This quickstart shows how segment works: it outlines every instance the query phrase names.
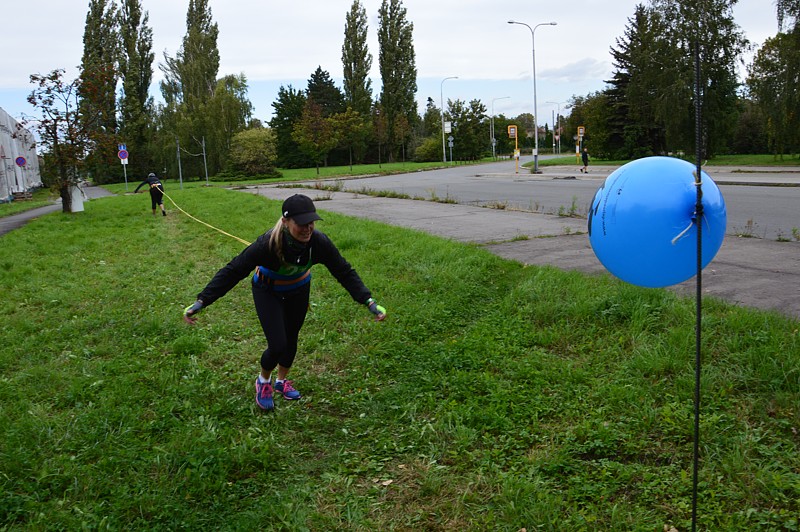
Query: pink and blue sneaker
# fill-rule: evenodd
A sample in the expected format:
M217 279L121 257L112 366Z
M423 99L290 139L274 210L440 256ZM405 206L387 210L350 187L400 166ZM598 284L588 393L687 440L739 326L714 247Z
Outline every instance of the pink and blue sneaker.
M286 380L282 382L276 382L275 387L275 391L282 394L283 398L287 400L294 400L302 398L300 392L295 389L292 384L292 380Z
M260 408L264 410L274 410L273 391L271 381L262 383L257 377L255 384L256 393L255 396L255 401Z

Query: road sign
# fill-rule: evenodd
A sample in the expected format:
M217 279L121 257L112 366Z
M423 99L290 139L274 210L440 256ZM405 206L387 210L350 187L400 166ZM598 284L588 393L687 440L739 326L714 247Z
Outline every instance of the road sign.
M21 167L25 166L27 161L26 160L24 157L20 156L15 159L15 163L20 167Z
M577 131L578 133L578 137L581 138L584 136L585 136L585 127L583 126L578 126Z
M508 125L507 129L509 138L516 138L517 136L517 126L515 125Z
M127 150L123 149L120 149L118 152L118 157L123 161L128 158L128 154Z

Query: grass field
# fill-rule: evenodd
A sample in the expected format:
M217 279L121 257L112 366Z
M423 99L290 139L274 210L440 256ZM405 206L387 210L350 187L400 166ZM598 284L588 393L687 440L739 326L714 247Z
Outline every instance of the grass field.
M317 228L329 234L389 313L385 322L377 323L318 265L314 270L312 302L292 376L304 399L290 403L278 399L275 412L263 415L255 405L253 384L264 342L246 281L201 314L195 328L182 323L181 313L217 270L241 250L242 245L171 210L167 217L151 216L147 198L129 195L91 200L82 214L44 216L0 238L0 435L0 530L146 529L151 530L537 530L688 530L691 516L692 415L695 305L665 290L637 288L608 278L522 265L496 257L481 248L327 212ZM800 322L707 299L704 303L701 444L698 522L700 530L799 530L800 505ZM169 194L192 215L251 242L279 216L279 202L218 188L192 187Z

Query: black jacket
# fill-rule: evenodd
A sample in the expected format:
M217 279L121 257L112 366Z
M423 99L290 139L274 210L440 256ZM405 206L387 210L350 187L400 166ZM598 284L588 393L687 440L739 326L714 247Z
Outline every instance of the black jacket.
M161 182L155 177L148 177L138 185L134 192L135 194L143 185L148 185L151 190L154 187L158 187L159 191L163 192L163 186Z
M283 247L285 262L282 263L277 254L270 249L269 244L271 229L246 248L216 273L212 279L197 297L206 307L223 296L247 276L253 274L256 267L261 266L277 272L286 264L324 264L337 281L345 288L356 302L364 304L372 295L351 265L342 256L329 237L323 233L315 230L308 244L302 245L289 245L288 238L285 234Z

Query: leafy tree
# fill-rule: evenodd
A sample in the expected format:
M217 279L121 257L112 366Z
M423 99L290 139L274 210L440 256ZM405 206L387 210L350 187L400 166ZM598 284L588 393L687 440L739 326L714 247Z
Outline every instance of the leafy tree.
M87 106L81 107L79 98L80 86L80 78L69 82L63 79L64 69L57 69L46 75L30 75L30 81L37 86L28 96L27 101L42 113L42 117L35 125L45 151L49 151L45 158L47 165L44 170L53 184L53 189L58 192L62 200L62 212L67 213L71 212L73 187L79 183L82 169L85 165L85 155L92 144L91 134L102 117L100 110Z
M118 76L118 62L120 48L116 5L108 0L90 0L85 26L83 40L84 48L80 71L81 83L77 86L81 116L92 117L91 126L86 128L92 142L87 147L90 151L85 162L86 167L92 177L99 183L106 182L111 174L121 174L117 157L117 127L116 88Z
M276 140L275 134L271 129L260 127L255 127L236 133L232 138L229 162L232 169L247 176L272 176L278 174L275 166L277 161Z
M368 116L371 110L372 98L371 80L369 74L372 67L372 55L368 52L367 39L367 33L368 29L366 12L360 0L354 0L350 10L346 17L344 43L342 47L343 79L344 94L347 105L363 116Z
M669 62L663 72L671 76L663 86L657 106L657 115L665 124L668 148L673 151L683 149L695 153L694 58L696 49L700 58L702 121L705 157L726 151L736 123L738 83L736 73L736 66L747 44L743 34L734 21L732 10L736 0L652 0L653 6L665 26L664 51L662 58Z
M348 150L351 172L354 157L359 162L363 161L369 135L371 131L370 123L361 114L349 107L346 111L333 116L330 119L336 132L336 136L340 141L340 146Z
M453 130L454 144L453 157L460 160L473 160L482 157L486 149L486 140L488 136L488 127L485 121L486 113L486 107L478 100L473 100L467 105L462 100L448 101L448 109L446 114L454 124Z
M793 35L779 32L774 38L767 39L757 53L749 69L748 84L751 93L762 114L767 118L767 132L770 148L774 154L782 156L792 149L797 147L799 137L796 129L800 126L798 111L798 80L792 73L791 64L800 51L793 46Z
M208 106L216 87L220 60L217 42L219 32L217 24L213 22L208 0L190 0L186 20L187 30L175 59L164 53L165 62L159 66L164 74L164 79L161 83L161 90L165 103L161 111L168 115L163 118L161 132L170 142L161 141L162 146L166 147L176 139L182 147L193 146L200 147L203 138L212 138L215 133L216 122L211 114ZM196 157L186 161L183 167L186 172L198 175L203 172L202 161ZM212 174L219 168L215 165L209 169Z
M287 88L280 86L276 100L272 104L274 112L269 124L276 136L277 158L277 165L282 168L299 168L305 166L306 158L293 136L295 124L301 119L307 98L303 91L295 90L290 84Z
M382 111L381 115L386 122L387 141L390 146L398 145L395 123L401 115L411 124L415 124L418 117L415 96L417 90L415 54L413 43L413 23L407 20L407 11L400 0L383 0L379 12L379 28L378 32L379 50L379 66L382 82L382 89L380 99Z
M233 137L246 128L252 114L252 105L247 96L248 87L246 78L243 73L237 76L233 75L225 76L218 81L213 94L206 107L210 116L214 116L214 126L208 128L209 135L205 140L209 167L216 169L225 167L228 154L231 148Z
M384 112L380 103L376 102L372 111L372 124L373 136L378 145L377 155L379 167L380 167L382 160L382 148L388 143L388 126L385 112Z
M322 107L309 97L306 101L300 120L295 123L292 136L304 154L314 162L319 176L319 164L324 161L328 154L339 142L336 132L330 119L324 117Z
M328 72L323 70L318 66L316 70L308 81L306 96L318 104L321 108L324 117L329 117L333 115L344 111L346 107L344 97L342 93L335 85Z
M154 158L152 142L154 105L153 100L149 95L149 88L152 80L154 55L152 51L153 39L152 29L148 26L149 16L147 12L143 12L140 0L124 0L120 14L120 31L122 43L122 52L120 56L120 74L122 82L122 92L120 98L120 140L125 143L131 156L129 160L129 169L134 174L142 176L150 172L154 167Z

